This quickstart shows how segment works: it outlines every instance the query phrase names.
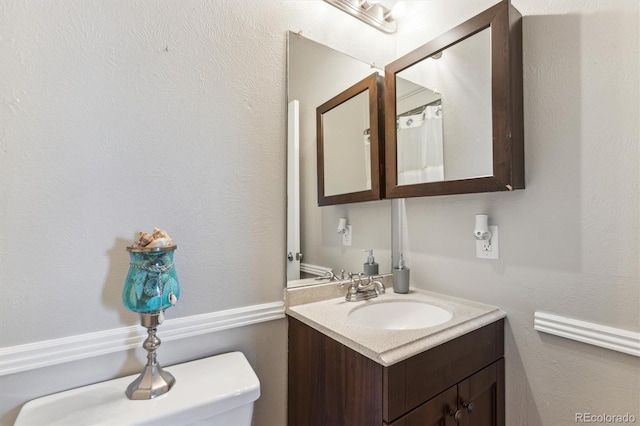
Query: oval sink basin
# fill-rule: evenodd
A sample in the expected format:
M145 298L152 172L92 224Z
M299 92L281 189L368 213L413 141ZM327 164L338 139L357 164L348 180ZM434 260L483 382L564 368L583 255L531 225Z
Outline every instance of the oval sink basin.
M426 303L406 301L395 301L391 302L383 302L370 304L356 308L349 313L348 318L353 323L370 328L390 330L404 330L425 328L435 326L447 322L452 318L452 314L443 308Z

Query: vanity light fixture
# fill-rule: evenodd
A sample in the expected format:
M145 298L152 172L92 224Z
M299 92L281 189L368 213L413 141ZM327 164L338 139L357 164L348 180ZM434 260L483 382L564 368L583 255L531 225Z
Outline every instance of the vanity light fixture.
M379 0L360 0L360 6L366 10L368 10L374 6L375 5L379 3Z
M395 33L397 28L397 20L399 16L403 12L404 4L400 1L395 3L395 5L390 9L379 3L379 0L323 0L326 2L355 17L381 31L388 33Z

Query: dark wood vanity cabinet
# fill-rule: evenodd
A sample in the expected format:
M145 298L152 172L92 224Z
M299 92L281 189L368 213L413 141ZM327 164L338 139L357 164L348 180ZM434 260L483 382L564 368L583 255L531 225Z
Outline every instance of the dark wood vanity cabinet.
M484 368L458 384L449 388L400 418L388 425L394 426L453 425L504 425L504 359L503 358Z
M293 426L316 425L391 425L395 426L430 425L459 425L490 426L504 425L504 321L500 320L390 366L383 366L289 316L288 424Z

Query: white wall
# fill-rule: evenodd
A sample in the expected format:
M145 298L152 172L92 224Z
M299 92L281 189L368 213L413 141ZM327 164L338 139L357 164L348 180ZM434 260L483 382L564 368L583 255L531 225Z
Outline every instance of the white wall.
M177 306L166 312L169 319L282 300L285 280L285 120L286 30L295 30L330 45L340 42L345 50L369 62L375 62L375 52L365 52L366 40L388 43L386 36L320 1L249 0L219 1L36 1L0 0L0 286L6 300L0 312L0 349L138 324L137 317L123 308L120 295L128 265L127 247L135 231L165 228L178 244L175 260L183 295ZM286 411L286 321L280 320L162 345L159 358L164 365L230 350L243 350L261 378L263 394L256 409L256 424L284 424ZM144 354L129 351L0 377L0 424L11 424L21 404L30 398L139 371Z
M640 393L639 358L540 333L533 329L533 314L539 310L637 332L640 326L640 232L638 183L640 178L639 83L639 3L635 0L586 1L512 0L523 16L526 189L512 193L483 194L406 199L405 259L411 268L414 286L497 305L507 313L506 339L507 425L575 425L575 412L618 414L631 413L640 419L637 400ZM492 5L496 1L434 0L409 3L414 8L399 28L398 49L401 55ZM487 213L500 230L500 261L476 259L472 233L475 213Z

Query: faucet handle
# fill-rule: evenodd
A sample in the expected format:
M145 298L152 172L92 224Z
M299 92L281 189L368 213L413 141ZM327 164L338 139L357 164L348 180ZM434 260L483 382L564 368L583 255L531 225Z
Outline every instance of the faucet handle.
M355 280L353 276L354 275L353 273L349 273L349 279L347 280L343 279L337 282L337 286L341 288L346 285L351 286L352 286L355 284Z

